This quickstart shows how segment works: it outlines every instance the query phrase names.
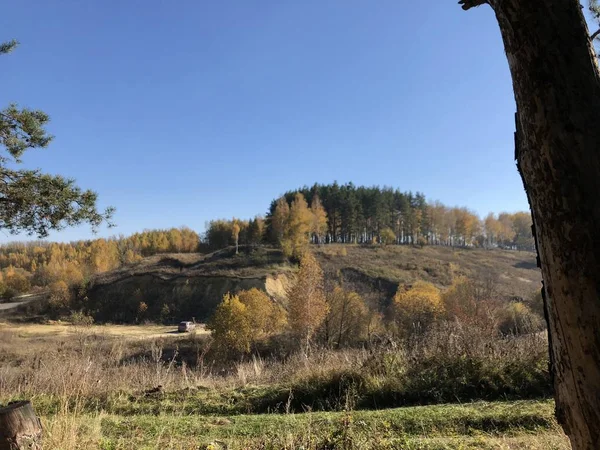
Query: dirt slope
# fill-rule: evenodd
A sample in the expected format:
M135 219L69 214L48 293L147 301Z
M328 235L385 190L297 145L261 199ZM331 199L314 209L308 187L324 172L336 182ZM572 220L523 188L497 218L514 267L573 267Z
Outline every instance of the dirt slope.
M295 265L287 262L278 249L262 248L258 249L243 249L237 256L232 248L206 255L194 254L171 254L154 256L132 265L98 276L87 292L86 309L93 311L96 319L101 321L126 322L148 318L178 321L195 317L198 321L208 318L224 294L254 287L267 291L274 298L283 301L286 289L296 269ZM373 292L383 301L392 297L399 283L412 283L418 280L429 281L441 287L449 286L455 276L482 277L493 279L503 297L527 297L540 286L541 275L535 264L535 257L533 253L498 250L468 249L455 249L443 247L369 247L330 245L313 248L325 271L328 282L341 278L347 284L363 292ZM148 309L141 317L138 311L141 301L147 305Z

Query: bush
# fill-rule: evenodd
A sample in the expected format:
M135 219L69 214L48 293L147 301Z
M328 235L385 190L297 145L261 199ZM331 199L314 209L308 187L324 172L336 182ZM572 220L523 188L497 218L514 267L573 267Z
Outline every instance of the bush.
M544 329L545 323L539 316L531 311L524 303L518 302L512 302L501 311L499 317L499 330L504 334L512 334L517 335L540 331Z
M67 285L64 281L60 280L55 282L50 285L50 297L49 306L51 311L62 311L68 308L70 299L69 287Z
M90 326L95 322L92 316L88 315L81 311L72 311L70 315L67 319L67 321L74 325L79 326Z
M240 301L239 297L228 293L224 296L223 300L217 308L213 316L207 325L207 329L211 330L217 346L221 347L228 352L245 353L249 352L252 339L252 331L250 322L246 313L247 307Z
M380 235L380 240L383 245L387 245L392 244L394 243L396 239L396 235L395 234L391 228L385 228L381 230Z
M419 281L410 286L399 286L397 293L394 297L392 307L393 318L396 325L398 334L405 337L424 331L432 325L437 318L441 316L444 310L440 295L440 290L430 283Z
M249 323L253 336L253 341L264 336L281 332L287 324L287 318L283 309L269 298L266 293L255 288L251 288L253 289L240 291L238 294L239 301L246 306L245 313Z
M31 289L31 285L29 279L23 274L13 269L7 271L4 276L4 285L7 287L3 295L7 298L11 298L18 295L26 293Z

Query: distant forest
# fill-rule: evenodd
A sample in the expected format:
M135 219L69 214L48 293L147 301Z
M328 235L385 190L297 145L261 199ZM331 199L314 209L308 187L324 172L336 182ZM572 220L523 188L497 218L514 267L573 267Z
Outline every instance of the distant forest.
M466 208L446 206L438 202L428 203L422 193L403 192L387 187L357 187L350 183L342 185L335 183L327 185L316 185L287 192L278 199L273 200L265 217L257 216L249 220L233 219L214 220L209 222L203 235L185 227L166 230L151 230L126 236L68 243L54 243L39 241L9 243L0 246L0 296L7 298L36 289L50 288L60 298L71 287L85 284L93 275L115 269L126 264L136 263L144 257L162 253L187 253L216 250L233 245L251 247L265 244L280 246L288 257L298 257L309 245L334 243L376 245L441 245L467 247L498 247L522 250L534 250L534 244L531 232L531 215L527 212L491 214L482 219Z
M491 247L524 250L534 250L534 242L531 230L532 220L529 212L489 214L484 218L464 207L449 207L438 202L427 203L424 193L405 192L387 187L358 187L351 183L341 185L335 183L324 185L316 185L286 192L281 198L273 200L265 219L259 216L247 221L238 219L210 221L206 226L205 242L210 248L217 249L236 243L255 245L265 240L275 244L295 246L294 241L306 237L308 242L324 244L335 243L362 244L433 245Z

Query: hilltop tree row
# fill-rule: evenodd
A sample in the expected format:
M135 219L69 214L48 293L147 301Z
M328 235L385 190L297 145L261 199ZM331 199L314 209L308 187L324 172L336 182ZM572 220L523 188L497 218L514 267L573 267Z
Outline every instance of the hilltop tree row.
M317 244L340 243L369 244L397 244L496 247L524 250L534 250L534 244L531 228L532 222L529 212L489 214L483 219L465 207L449 207L439 202L427 202L424 195L420 193L403 192L386 187L357 187L350 183L343 185L334 184L328 185L315 184L312 188L306 187L285 193L282 197L272 201L266 219L259 217L246 222L238 219L210 221L206 227L205 243L212 249L220 249L237 243L254 246L264 242L280 245L286 255L298 257L309 243Z

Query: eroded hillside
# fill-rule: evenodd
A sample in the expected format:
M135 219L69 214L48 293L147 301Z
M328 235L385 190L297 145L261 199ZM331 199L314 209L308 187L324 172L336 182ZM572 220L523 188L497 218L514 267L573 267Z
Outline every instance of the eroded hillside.
M231 248L207 255L193 254L169 254L153 256L142 261L96 277L82 299L85 303L85 309L92 312L97 321L132 322L147 320L159 320L167 322L195 318L201 322L207 319L224 294L254 287L264 290L272 297L281 302L285 302L285 291L296 269L295 265L286 261L279 250L267 248L244 248L237 256ZM486 279L495 284L500 295L507 298L530 296L540 285L541 275L535 264L534 253L501 250L457 249L446 247L427 247L421 248L405 246L372 247L330 245L313 248L327 276L328 281L341 280L364 293L371 292L382 300L392 297L399 283L412 283L418 280L429 281L443 288L451 284L453 278L459 276Z

